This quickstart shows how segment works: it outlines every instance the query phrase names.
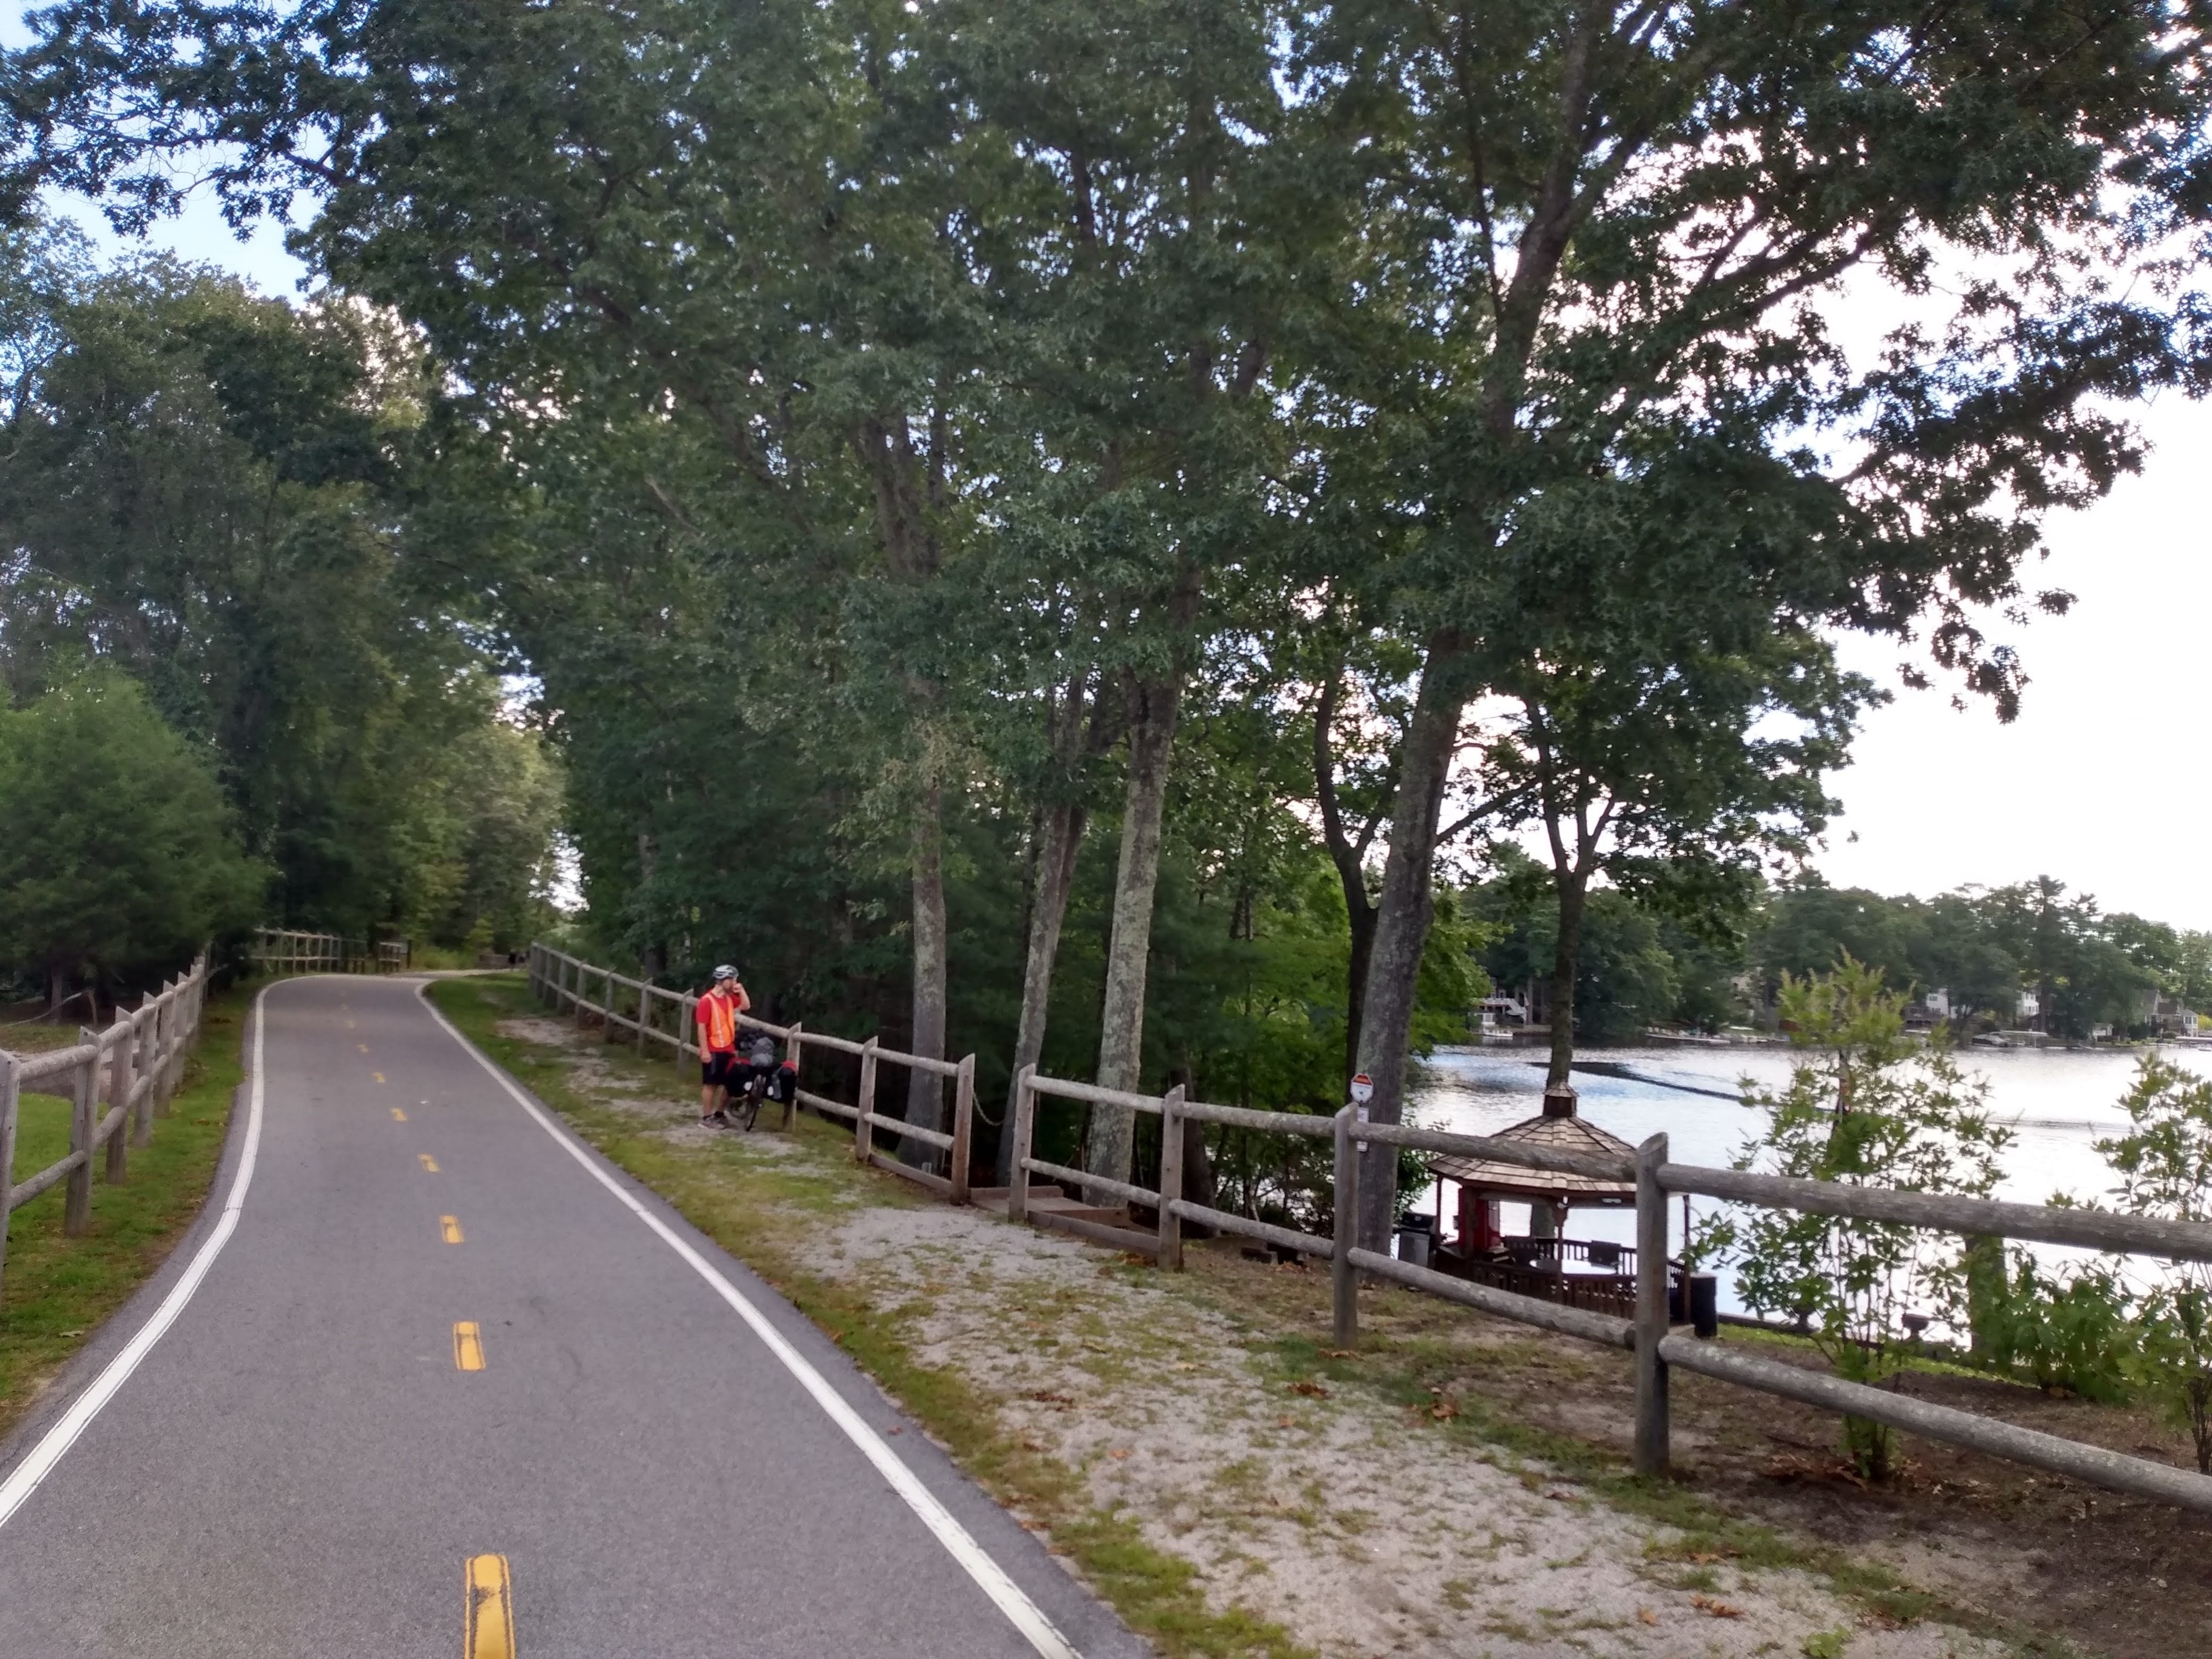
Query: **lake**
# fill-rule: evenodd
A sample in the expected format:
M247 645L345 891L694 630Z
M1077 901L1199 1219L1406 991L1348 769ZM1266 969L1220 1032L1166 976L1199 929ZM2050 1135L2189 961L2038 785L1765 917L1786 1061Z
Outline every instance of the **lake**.
M2103 1198L2113 1178L2093 1143L2124 1130L2128 1119L2117 1104L2130 1086L2138 1057L2130 1050L1965 1050L1958 1056L1963 1071L1987 1078L1995 1117L2013 1127L2016 1137L2003 1156L2007 1176L1997 1197L2040 1204L2062 1191L2080 1199ZM1582 1057L1606 1073L1575 1072L1581 1115L1633 1146L1654 1133L1667 1133L1672 1161L1725 1167L1765 1121L1738 1102L1743 1077L1777 1090L1786 1084L1793 1058L1790 1047L1774 1046L1605 1048ZM1538 1049L1487 1047L1441 1048L1419 1066L1410 1097L1412 1119L1423 1127L1488 1134L1540 1111L1544 1057ZM1567 1229L1571 1237L1633 1243L1632 1210L1575 1211ZM2169 1046L2161 1052L2185 1070L2212 1076L2212 1052ZM1528 1206L1504 1205L1504 1231L1513 1235L1528 1231ZM1723 1272L1719 1291L1723 1310L1743 1312L1730 1275ZM1681 1246L1680 1200L1671 1207L1670 1251ZM1456 1184L1446 1182L1446 1216L1455 1215ZM1414 1208L1432 1212L1437 1196L1433 1187ZM1717 1201L1696 1200L1701 1215ZM2050 1249L2053 1260L2078 1253Z

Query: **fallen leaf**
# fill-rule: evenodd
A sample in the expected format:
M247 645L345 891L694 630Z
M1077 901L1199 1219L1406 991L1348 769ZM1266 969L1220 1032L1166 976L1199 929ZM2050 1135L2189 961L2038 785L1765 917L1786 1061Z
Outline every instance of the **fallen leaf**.
M1022 1396L1031 1401L1050 1405L1059 1409L1070 1409L1075 1403L1073 1397L1051 1390L1036 1390Z
M1728 1603L1700 1595L1692 1595L1690 1598L1691 1605L1709 1616L1723 1619L1737 1619L1744 1616L1744 1609Z
M1115 1460L1126 1460L1132 1455L1131 1449L1114 1449L1109 1454Z
M1320 1350L1321 1357L1340 1360L1358 1358L1358 1351L1346 1349Z
M1640 1623L1649 1626L1657 1626L1660 1621L1656 1613L1647 1607L1639 1607L1637 1616Z
M1291 1428L1296 1426L1296 1422L1294 1419L1285 1417L1279 1419L1276 1425L1279 1428Z
M1316 1381L1305 1380L1294 1382L1289 1385L1291 1392L1311 1398L1329 1398L1330 1390L1324 1385Z
M1441 1400L1429 1408L1429 1415L1436 1420L1447 1421L1456 1418L1459 1414L1459 1408L1455 1401L1448 1400Z

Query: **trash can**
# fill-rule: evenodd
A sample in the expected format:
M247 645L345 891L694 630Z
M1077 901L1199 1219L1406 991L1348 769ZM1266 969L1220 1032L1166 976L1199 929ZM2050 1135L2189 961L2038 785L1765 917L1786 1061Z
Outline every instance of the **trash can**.
M1398 1258L1411 1266L1428 1267L1431 1261L1433 1218L1428 1215L1409 1214L1400 1219L1396 1233Z
M1702 1340L1712 1340L1717 1334L1717 1277L1711 1273L1695 1273L1689 1276L1688 1291L1691 1319L1694 1337Z

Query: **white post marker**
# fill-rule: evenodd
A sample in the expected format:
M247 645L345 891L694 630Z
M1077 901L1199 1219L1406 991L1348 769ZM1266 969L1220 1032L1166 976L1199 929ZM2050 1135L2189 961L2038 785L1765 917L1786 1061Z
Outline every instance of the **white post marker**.
M1374 1091L1374 1085L1370 1075L1361 1072L1353 1077L1349 1086L1350 1097L1356 1109L1356 1121L1363 1124L1370 1121L1370 1105ZM1357 1150L1363 1154L1367 1151L1367 1142L1361 1140L1356 1143Z

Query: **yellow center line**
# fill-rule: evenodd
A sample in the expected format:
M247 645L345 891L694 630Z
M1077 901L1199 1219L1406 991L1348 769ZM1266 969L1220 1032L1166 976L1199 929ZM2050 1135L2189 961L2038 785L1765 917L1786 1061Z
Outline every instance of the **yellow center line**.
M453 1327L453 1349L457 1367L463 1371L478 1371L484 1369L484 1357L479 1326L474 1322L457 1322Z
M380 1072L374 1072L373 1075L375 1082L380 1085L385 1083L386 1079L384 1074Z
M466 1607L464 1659L514 1659L514 1647L511 1574L506 1556L483 1553L469 1559L465 1569Z
M451 1244L459 1244L464 1242L463 1232L456 1217L446 1214L440 1218L443 1242Z
M428 1153L419 1153L418 1158L422 1168L428 1172L435 1173L440 1170L434 1158Z
M403 1122L407 1121L404 1109L394 1107L391 1111L394 1121Z

